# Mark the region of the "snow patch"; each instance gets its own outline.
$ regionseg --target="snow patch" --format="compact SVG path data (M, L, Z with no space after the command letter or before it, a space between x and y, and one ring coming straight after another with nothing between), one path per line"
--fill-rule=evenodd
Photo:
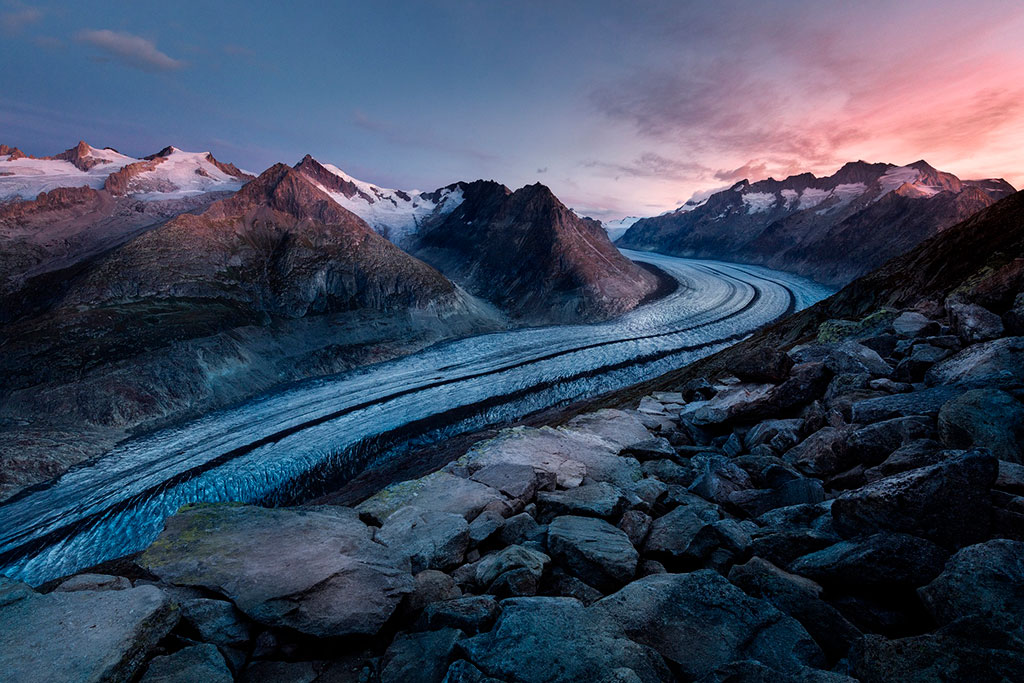
M808 187L801 192L798 208L802 210L812 208L820 204L829 196L829 191L820 189Z
M741 195L742 200L747 207L747 213L752 214L762 212L766 212L776 204L777 199L774 193L764 192L750 192Z
M784 201L784 208L788 210L793 207L799 196L797 191L790 189L784 189L780 191Z

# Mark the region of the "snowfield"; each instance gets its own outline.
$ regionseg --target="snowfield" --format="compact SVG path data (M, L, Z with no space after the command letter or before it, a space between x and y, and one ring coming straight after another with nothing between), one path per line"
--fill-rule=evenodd
M0 505L0 572L34 585L146 547L161 531L164 519L188 502L240 501L270 504L295 501L324 491L333 482L346 479L414 436L426 442L500 423L546 407L618 389L659 375L726 347L757 328L826 297L830 291L803 278L758 267L625 251L628 258L657 265L680 282L677 292L614 320L601 324L520 329L450 341L400 359L294 385L182 425L128 441L93 463L70 471L49 485Z

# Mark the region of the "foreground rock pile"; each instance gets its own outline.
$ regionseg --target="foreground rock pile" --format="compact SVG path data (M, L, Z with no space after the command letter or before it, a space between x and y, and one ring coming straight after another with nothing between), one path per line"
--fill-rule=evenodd
M1024 299L1003 317L955 300L941 310L896 312L824 324L819 343L750 355L728 374L645 397L635 411L604 410L574 418L563 427L509 429L427 477L391 485L353 509L331 506L279 509L234 505L192 506L169 520L160 538L117 576L78 575L43 594L11 581L0 585L0 670L16 672L15 680L268 681L805 681L1024 681L1024 336Z

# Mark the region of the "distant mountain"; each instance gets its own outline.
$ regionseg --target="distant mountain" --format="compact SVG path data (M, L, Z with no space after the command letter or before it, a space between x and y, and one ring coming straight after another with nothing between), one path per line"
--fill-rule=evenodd
M746 179L694 206L635 222L618 242L619 246L691 257L722 259L761 264L807 275L825 283L842 285L1015 191L1005 180L962 181L953 174L938 171L922 160L906 166L858 161L846 164L832 176L818 178L808 172L778 181L769 179L750 184Z
M623 236L629 228L641 218L636 216L628 216L620 219L601 222L611 240L614 241Z
M409 250L479 296L522 319L534 321L575 322L613 317L636 306L659 287L657 276L622 256L612 244L599 222L580 217L562 204L548 188L538 183L514 191L492 180L460 184L461 202L450 212L439 212L425 219L409 243Z

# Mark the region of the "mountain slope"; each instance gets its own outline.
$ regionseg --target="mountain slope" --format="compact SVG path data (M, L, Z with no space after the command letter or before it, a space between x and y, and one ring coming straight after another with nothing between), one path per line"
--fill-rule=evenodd
M632 309L657 288L659 278L619 254L598 221L580 218L557 199L548 188L538 183L513 192L494 181L477 181L463 186L463 201L451 212L425 222L410 244L409 250L476 294L523 320L569 322L608 318Z
M843 284L1015 191L1003 180L963 181L951 174L938 171L923 161L904 166L850 162L833 175L821 179L807 173L780 180L767 179L752 184L745 180L710 197L699 206L637 221L619 241L620 246L658 251L676 255L752 262L807 275L829 284Z

